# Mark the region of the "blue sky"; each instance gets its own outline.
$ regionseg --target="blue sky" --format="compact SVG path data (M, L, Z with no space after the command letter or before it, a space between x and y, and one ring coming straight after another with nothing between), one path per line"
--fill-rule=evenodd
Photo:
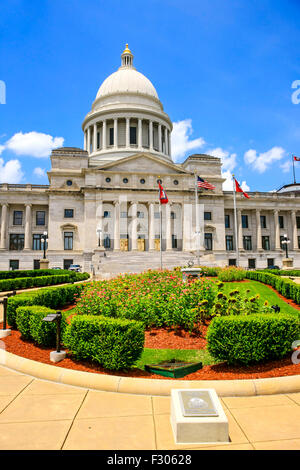
M2 0L0 19L0 80L6 83L6 104L0 104L0 182L48 183L44 172L50 169L49 153L52 147L63 145L83 147L81 124L92 103L103 80L119 67L121 54L127 41L134 55L134 65L152 81L167 112L174 123L172 145L174 161L181 162L191 153L209 153L222 157L225 178L232 170L248 190L270 191L292 181L291 154L300 155L300 30L299 26L300 0L163 0L116 0L112 1L92 0ZM299 162L296 172L300 181Z

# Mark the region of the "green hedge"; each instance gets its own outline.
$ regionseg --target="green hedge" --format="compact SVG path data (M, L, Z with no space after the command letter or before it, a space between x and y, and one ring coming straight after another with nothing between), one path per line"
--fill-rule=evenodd
M291 315L283 314L271 314L261 315L218 317L213 319L208 329L207 336L207 347L209 352L215 359L224 360L231 364L241 364L245 365L269 360L282 359L287 353L291 352L291 345L294 340L299 339L300 329L299 319Z
M12 279L8 279L0 280L0 292L9 291L28 288L35 287L42 287L51 285L60 284L82 280L86 279L90 276L86 273L69 272L65 274L59 274L55 273L57 274L49 276L33 277L32 278L28 277Z
M63 343L72 353L77 360L92 360L98 363L105 368L116 370L127 368L131 366L138 360L142 353L144 345L144 325L140 322L132 320L110 318L101 316L85 315L73 317L71 324L67 326L63 339Z
M23 338L34 340L37 344L48 347L56 345L56 322L46 322L42 319L49 314L57 313L55 312L57 311L43 306L28 306L26 307L18 307L16 313L16 322L18 330L21 332ZM63 313L61 324L61 331L63 332L67 325L65 316Z
M5 279L11 279L29 277L37 277L54 275L61 274L66 274L75 273L72 271L66 270L44 269L39 269L35 270L24 270L4 271L0 271L0 280Z
M280 276L267 272L259 271L247 271L246 276L248 279L260 281L261 282L270 285L275 289L282 295L288 299L292 299L294 301L298 304L300 304L300 284L295 284L292 280L280 277Z
M7 319L9 326L16 329L16 311L18 307L23 306L42 305L54 309L59 309L63 307L67 304L71 304L75 302L78 296L81 292L85 284L81 283L79 284L73 284L57 287L51 287L32 292L27 292L8 298L7 313Z
M269 273L274 274L280 276L299 277L300 277L300 270L271 270L266 269L262 270L257 270L257 271Z

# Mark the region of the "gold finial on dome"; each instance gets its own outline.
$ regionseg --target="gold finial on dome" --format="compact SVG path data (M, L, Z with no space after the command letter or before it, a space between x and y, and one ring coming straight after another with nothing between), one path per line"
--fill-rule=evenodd
M123 54L126 53L130 53L131 55L131 52L129 48L128 47L128 43L126 43L126 46L124 52L123 50Z

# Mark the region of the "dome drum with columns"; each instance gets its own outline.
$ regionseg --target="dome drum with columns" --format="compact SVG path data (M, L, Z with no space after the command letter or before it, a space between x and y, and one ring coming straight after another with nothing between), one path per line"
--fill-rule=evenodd
M110 75L103 83L99 89L91 110L86 117L83 123L84 139L84 149L88 151L91 164L99 164L99 161L112 161L141 152L147 151L158 156L167 161L171 161L171 145L170 136L172 129L172 124L170 119L164 111L155 89L151 82L133 66L133 56L127 45L122 55L122 64L118 71Z

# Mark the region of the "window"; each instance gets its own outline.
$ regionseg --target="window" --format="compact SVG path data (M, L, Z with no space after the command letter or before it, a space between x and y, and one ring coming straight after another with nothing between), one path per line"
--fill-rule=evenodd
M128 216L127 217L127 212L125 211L121 211L120 214L120 218L127 218Z
M44 226L45 224L45 211L36 211L36 225L39 226Z
M261 215L260 218L261 228L266 228L266 217L265 215Z
M74 210L72 209L65 209L64 212L64 217L67 218L73 218L74 216Z
M22 225L23 213L23 211L14 211L13 216L13 225Z
M66 182L67 186L72 186L73 182L72 184L72 180L67 180Z
M176 213L173 211L171 211L170 216L171 214L171 219L176 219Z
M101 148L100 147L100 132L97 132L97 149Z
M211 220L211 212L204 212L204 220Z
M103 217L106 218L110 218L111 216L111 212L109 211L104 211L104 213Z
M174 185L178 185L178 180L174 180L173 183Z
M225 215L225 228L230 228L230 215Z
M245 250L252 250L252 243L251 236L243 236L243 246Z
M111 244L110 235L106 234L104 238L104 248L106 248L107 249L111 247Z
M140 183L143 184L145 184L145 179L140 179Z
M12 250L17 250L19 251L24 249L24 234L10 234L10 240L9 249Z
M105 181L108 183L112 182L111 181L111 178L109 177L107 177Z
M274 266L274 259L273 258L269 258L268 260L267 258L267 267Z
M255 269L256 267L256 259L248 259L248 268L251 269Z
M130 127L130 144L137 144L137 128L135 127Z
M19 260L10 260L9 263L9 269L12 270L18 270L19 268Z
M279 222L279 226L280 228L284 228L284 218L283 216L279 216L278 218Z
M300 218L298 215L296 218L296 223L298 230L300 227Z
M212 250L212 234L210 233L205 233L204 235L205 249L208 250Z
M73 250L73 232L64 232L64 250Z
M300 250L300 236L298 236L298 247Z
M154 217L155 219L159 219L160 217L160 212L154 212Z
M228 262L229 260L228 265L231 266L236 266L236 259L229 259Z
M40 250L44 249L42 247L41 239L42 241L42 234L34 234L33 237L33 242L32 249L35 250Z
M40 261L39 259L35 259L34 261L33 259L33 269L35 270L39 270L40 268Z
M231 235L226 235L226 250L229 251L233 251L234 247L233 249L233 236Z
M123 178L123 183L127 184L128 182L128 178Z
M109 145L114 145L114 128L110 128L109 131Z
M144 218L144 212L137 211L137 218Z
M172 249L177 249L177 236L173 234L172 235Z
M262 236L262 248L265 250L270 250L270 245L269 236Z
M280 246L282 250L285 250L285 243L281 243L285 240L285 238L282 234L280 237Z
M63 262L63 269L67 270L73 263L73 259L64 259Z
M246 215L242 215L242 228L248 228L248 216Z

